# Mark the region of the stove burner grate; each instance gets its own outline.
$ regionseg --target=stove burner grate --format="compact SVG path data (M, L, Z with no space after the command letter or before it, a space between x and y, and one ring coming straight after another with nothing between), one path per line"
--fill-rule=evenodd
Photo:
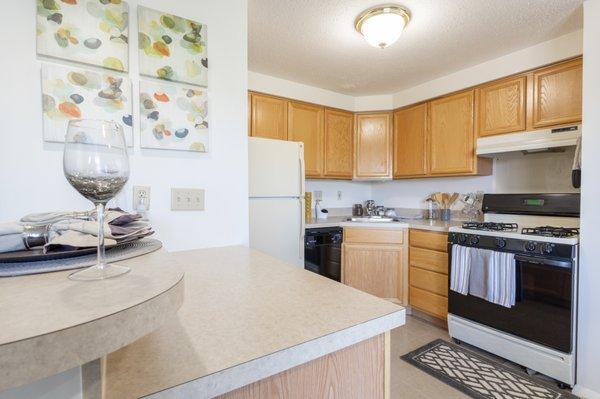
M462 224L462 228L476 230L494 231L517 232L518 230L518 224L514 223L504 223L482 222L466 222Z
M540 236L559 238L567 238L577 236L579 235L579 228L568 228L548 226L539 226L541 227L527 228L522 228L522 234Z

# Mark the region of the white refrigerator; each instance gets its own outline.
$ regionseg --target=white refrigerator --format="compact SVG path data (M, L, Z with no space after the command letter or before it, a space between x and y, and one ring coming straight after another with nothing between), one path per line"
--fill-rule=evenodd
M302 143L258 138L249 138L249 205L250 247L300 267L304 267L305 191L304 151Z

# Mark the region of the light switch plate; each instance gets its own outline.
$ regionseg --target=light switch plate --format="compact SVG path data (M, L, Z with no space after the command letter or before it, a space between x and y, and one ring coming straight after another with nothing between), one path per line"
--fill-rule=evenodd
M205 192L203 189L181 188L171 188L171 210L176 211L182 210L185 211L203 211L205 208Z

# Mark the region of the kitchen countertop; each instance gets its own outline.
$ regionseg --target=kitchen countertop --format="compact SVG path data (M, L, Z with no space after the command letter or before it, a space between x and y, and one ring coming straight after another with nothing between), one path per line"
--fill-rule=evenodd
M176 313L183 300L183 273L175 267L165 269L162 258L166 251L158 251L150 256L144 256L118 262L133 269L123 276L99 281L73 281L68 279L69 271L5 278L0 278L0 319L2 323L0 330L0 391L59 373L101 357L122 347L153 331Z
M105 366L105 399L149 396L153 398L195 397L202 398L217 396L383 333L404 324L405 316L404 308L245 247L225 247L172 253L165 261L165 268L178 263L185 273L186 292L183 305L173 321L150 334L106 357Z
M350 216L332 216L327 219L312 219L306 224L306 228L339 227L359 227L370 228L374 227L381 228L406 228L426 230L442 232L447 232L450 227L457 226L461 226L463 222L462 220L453 220L449 221L418 219L403 219L399 222L384 222L380 223L370 222L352 222L347 220Z

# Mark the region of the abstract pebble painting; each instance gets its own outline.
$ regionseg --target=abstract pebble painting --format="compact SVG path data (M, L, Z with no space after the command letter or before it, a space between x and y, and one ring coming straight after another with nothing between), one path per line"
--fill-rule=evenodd
M165 80L187 83L207 87L208 60L207 55L207 28L205 24L140 6L138 10L138 38L140 74Z
M111 72L99 72L58 65L42 64L42 99L44 140L51 142L63 142L69 120L76 119L93 119L112 120L121 124L128 146L133 146L131 87L130 80Z
M179 86L171 83L155 81L140 81L140 144L142 148L178 150L201 152L209 152L208 108L207 93L205 88Z
M128 71L128 4L121 0L36 0L37 6L37 54L103 67L120 71Z

